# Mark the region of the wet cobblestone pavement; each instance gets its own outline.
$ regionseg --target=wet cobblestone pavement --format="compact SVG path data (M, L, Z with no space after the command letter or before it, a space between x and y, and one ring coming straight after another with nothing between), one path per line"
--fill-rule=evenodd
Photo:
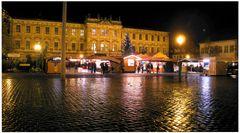
M134 76L134 74L124 75L89 77L81 77L67 78L65 83L62 83L60 79L55 77L43 76L19 75L11 76L11 74L3 74L2 83L2 131L7 132L19 131L23 132L28 131L66 131L113 131L186 131L238 131L238 83L236 79L232 79L228 77L207 77L195 75L189 76L180 83L177 76L150 76L146 75Z

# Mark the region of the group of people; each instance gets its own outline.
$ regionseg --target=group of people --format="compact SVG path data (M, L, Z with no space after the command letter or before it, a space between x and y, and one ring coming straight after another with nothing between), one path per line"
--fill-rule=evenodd
M101 63L100 64L101 70L103 74L106 73L110 72L109 71L109 67L107 63L105 62L106 63L103 62Z
M153 65L150 61L147 65L146 63L146 69L147 73L152 73L153 71ZM137 72L140 73L140 70L143 74L144 70L144 65L140 63L139 64L137 67ZM157 73L159 73L160 66L159 68L160 65L158 63L156 69Z
M95 62L91 62L89 63L88 64L88 69L92 70L91 71L91 73L96 73L96 63Z

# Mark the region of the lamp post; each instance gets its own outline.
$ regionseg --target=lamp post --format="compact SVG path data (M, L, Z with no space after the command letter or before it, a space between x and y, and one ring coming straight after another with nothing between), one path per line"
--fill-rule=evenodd
M67 3L65 0L63 3L62 21L62 46L61 50L62 48L61 55L62 55L61 58L61 78L64 82L65 80L65 76L66 62L65 64L66 55L65 48L66 50L65 43L65 35L66 29L67 13Z
M40 44L38 43L37 42L34 46L34 50L37 51L39 51L40 53L40 59L41 57L41 53L42 53L41 50L42 48ZM37 59L36 61L36 68L37 66Z
M183 35L178 35L176 39L176 41L179 46L183 45L183 44L185 41L185 36ZM182 62L180 59L178 62L179 70L178 71L179 75L178 73L179 79L179 81L181 81L181 77L182 67Z

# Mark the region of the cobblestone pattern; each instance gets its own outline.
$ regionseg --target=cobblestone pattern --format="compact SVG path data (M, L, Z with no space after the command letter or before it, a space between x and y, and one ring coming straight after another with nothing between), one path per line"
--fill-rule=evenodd
M6 77L2 79L2 109L2 131L6 132L11 131L31 132L34 131L59 131L113 131L202 131L238 131L238 84L236 80L225 77L210 77L190 76L181 82L178 81L176 76L161 77L151 76L141 76L137 77L125 76L121 76L94 78L67 78L64 84L59 78L35 77L30 76L21 78L17 77L12 78Z

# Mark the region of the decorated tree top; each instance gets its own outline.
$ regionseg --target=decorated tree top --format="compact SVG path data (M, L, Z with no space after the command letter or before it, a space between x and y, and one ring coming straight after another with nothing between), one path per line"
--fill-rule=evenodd
M128 34L127 35L126 33L125 38L123 42L123 49L122 53L123 51L123 56L125 56L130 55L134 53L134 50L132 45Z

